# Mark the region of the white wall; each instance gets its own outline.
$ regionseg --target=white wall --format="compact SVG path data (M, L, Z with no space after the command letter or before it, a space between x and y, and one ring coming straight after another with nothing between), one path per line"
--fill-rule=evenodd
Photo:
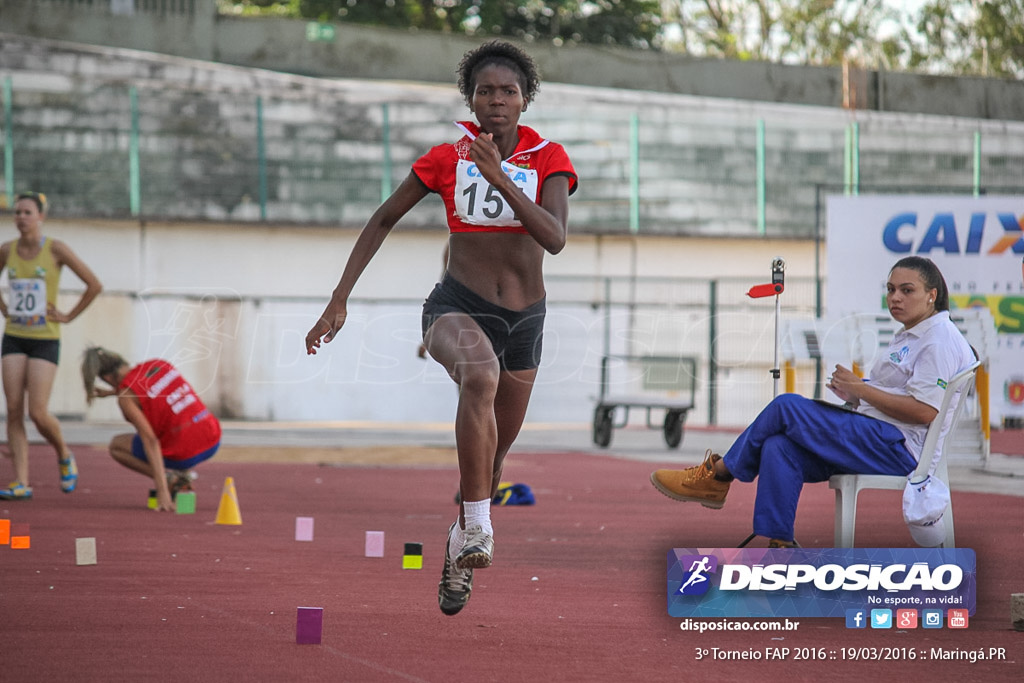
M456 395L449 379L436 363L415 357L420 337L420 305L439 275L445 234L395 229L354 290L349 321L343 333L315 357L305 356L303 341L337 281L358 232L338 229L213 224L101 223L78 220L50 220L43 231L68 243L100 276L106 291L80 319L64 327L61 364L50 408L60 415L84 414L88 419L118 419L115 405L101 400L86 409L78 367L82 351L89 343L107 346L135 362L159 355L176 363L210 405L222 414L252 419L447 422L453 418ZM739 299L748 286L768 281L771 258L784 255L789 279L813 277L813 244L808 242L639 237L574 236L561 254L547 259L549 307L544 360L527 419L540 422L585 422L591 419L605 340L606 314L599 304L605 292L595 276L691 277L699 299L711 278L740 278ZM719 336L724 364L721 376L719 424L740 424L772 396L764 362L771 362L772 302L742 301ZM610 335L612 352L707 353L707 304L681 301L687 296L670 287L640 293L640 300L663 300L656 306L612 309ZM82 285L65 270L61 303L70 308ZM707 421L706 387L701 386L691 424ZM627 295L628 283L619 283L616 301ZM727 394L743 384L742 401Z

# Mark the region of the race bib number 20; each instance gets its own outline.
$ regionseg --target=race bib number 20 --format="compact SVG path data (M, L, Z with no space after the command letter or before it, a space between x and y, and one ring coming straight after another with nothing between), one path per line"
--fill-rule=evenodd
M45 317L47 309L46 283L43 279L29 278L19 278L10 280L11 292L11 302L9 314L12 319L23 324L45 324Z
M521 224L501 193L482 176L474 162L467 160L459 160L456 171L455 204L457 214L463 222L474 225L519 226ZM538 188L538 175L536 170L520 168L502 161L502 168L506 174L524 193L531 201L536 201Z

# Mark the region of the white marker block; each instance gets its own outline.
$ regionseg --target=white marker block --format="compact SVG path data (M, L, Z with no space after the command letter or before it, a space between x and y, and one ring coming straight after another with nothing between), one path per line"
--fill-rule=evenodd
M76 538L76 565L97 565L96 539L93 537Z
M313 541L314 529L314 518L310 517L296 517L295 536L295 541Z
M1011 594L1011 626L1016 631L1024 631L1024 593Z
M367 531L365 542L365 557L384 557L384 531Z

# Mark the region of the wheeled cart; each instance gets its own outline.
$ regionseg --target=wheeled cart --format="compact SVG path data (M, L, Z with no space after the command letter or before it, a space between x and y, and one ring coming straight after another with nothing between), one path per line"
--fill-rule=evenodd
M678 448L682 441L686 414L693 408L696 386L696 360L691 357L649 355L645 356L607 355L602 358L600 392L594 412L592 437L596 446L605 447L610 446L613 429L625 427L628 422L630 409L645 409L647 428L662 429L665 441L669 448ZM660 424L655 420L663 415Z

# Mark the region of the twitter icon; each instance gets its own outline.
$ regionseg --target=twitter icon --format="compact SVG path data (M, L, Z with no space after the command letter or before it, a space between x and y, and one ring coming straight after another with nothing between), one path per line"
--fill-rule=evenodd
M889 609L871 609L871 627L877 629L888 629L892 627L892 611Z

